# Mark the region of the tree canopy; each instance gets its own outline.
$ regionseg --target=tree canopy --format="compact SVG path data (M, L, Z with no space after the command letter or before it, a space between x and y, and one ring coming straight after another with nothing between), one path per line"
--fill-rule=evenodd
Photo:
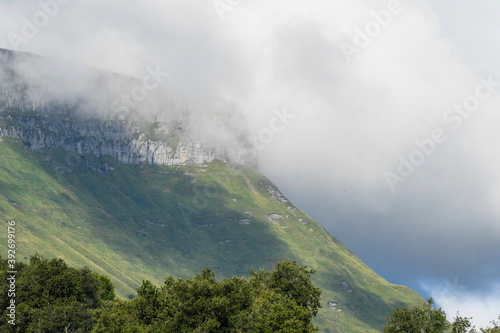
M419 306L414 306L411 310L406 306L400 309L396 308L392 313L387 316L387 323L383 331L385 333L441 333L448 332L451 327L451 333L475 333L479 332L472 326L471 319L473 318L461 317L458 313L453 323L449 323L446 318L446 312L440 308L438 309L433 308L434 302L431 297L427 302ZM500 323L492 321L490 327L480 329L480 333L500 333Z
M115 299L114 287L109 278L96 273L87 268L76 268L68 266L62 259L48 259L34 254L27 263L16 263L15 296L11 295L7 261L0 258L0 277L3 281L0 285L0 306L3 312L3 318L7 318L10 301L15 298L15 325L10 325L6 319L0 323L0 332L26 332L49 333L55 332L76 333L90 332L97 333L115 333L200 332L266 333L277 332L290 333L319 331L312 322L320 307L321 290L313 284L311 278L315 271L290 260L280 261L272 271L251 269L248 277L235 277L217 280L214 272L207 268L190 279L176 279L169 275L161 286L156 286L148 280L143 281L137 291L137 297L131 300ZM445 310L433 308L434 302L431 297L426 303L409 308L397 308L387 316L387 325L383 328L383 333L500 333L500 322L492 321L491 326L477 330L472 326L471 319L457 315L452 323L447 322Z
M138 290L138 297L129 302L115 302L109 305L96 316L97 322L93 332L119 332L124 323L128 323L130 332L288 332L318 332L312 323L313 317L317 314L321 290L313 285L310 278L314 271L293 261L282 261L271 271L250 271L250 278L234 277L217 281L214 272L207 268L191 279L175 279L169 276L161 287L154 286L150 281L144 281Z
M9 283L5 283L8 276L7 261L0 260L1 272L0 277L3 282L0 286L0 307L3 312L3 318L7 318L8 308L11 299L15 300L15 326L3 321L0 325L2 332L87 332L92 329L94 312L105 302L115 298L113 285L108 278L92 272L87 268L78 269L69 266L61 259L46 259L38 255L34 255L30 259L28 264L20 263L16 264L15 296L9 297Z
M289 260L279 262L272 271L250 269L250 278L234 277L217 281L214 272L208 268L190 279L176 279L169 275L161 286L156 286L148 280L143 281L137 291L138 297L127 301L115 299L114 286L108 278L92 272L87 268L78 269L69 266L61 259L47 259L35 254L27 264L18 262L16 278L16 311L15 326L4 322L0 323L0 332L107 332L260 332L317 332L317 328L311 323L318 311L321 290L312 284L311 277L314 271ZM0 305L5 310L9 303L6 260L0 260L2 282L1 287ZM8 311L4 310L4 319Z

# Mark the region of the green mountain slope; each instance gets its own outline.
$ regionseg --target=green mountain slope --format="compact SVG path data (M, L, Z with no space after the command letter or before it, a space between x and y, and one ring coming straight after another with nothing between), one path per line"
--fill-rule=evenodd
M322 332L374 332L380 330L385 321L385 315L404 302L411 305L423 302L420 296L405 287L392 285L379 276L317 223L286 200L269 180L257 170L214 161L203 167L138 165L121 164L111 157L98 158L92 155L79 155L59 149L47 149L34 153L27 150L21 139L1 137L0 148L0 220L15 220L17 226L18 258L26 258L35 251L48 257L59 257L76 266L86 266L111 278L120 297L132 297L143 278L160 285L166 276L191 277L205 267L213 268L219 278L235 275L244 276L250 267L271 269L280 259L292 259L317 270L313 280L323 290L322 307L315 321ZM4 255L7 251L6 233L1 232L0 250Z
M246 275L250 267L272 269L281 259L290 259L317 270L313 280L323 290L322 307L315 322L325 332L372 332L380 330L385 322L385 316L402 303L419 304L424 300L407 288L391 285L361 262L357 257L313 220L288 201L270 181L256 169L248 166L255 162L240 153L246 149L244 122L230 103L218 100L177 100L160 88L149 92L146 100L130 105L120 104L121 96L136 91L142 81L53 61L28 54L0 49L0 220L16 220L17 257L26 259L35 252L48 257L60 257L76 267L85 266L111 278L120 297L134 297L136 289L145 278L159 285L167 275L188 278L209 266L220 278ZM7 252L7 235L1 232L0 250L4 257Z

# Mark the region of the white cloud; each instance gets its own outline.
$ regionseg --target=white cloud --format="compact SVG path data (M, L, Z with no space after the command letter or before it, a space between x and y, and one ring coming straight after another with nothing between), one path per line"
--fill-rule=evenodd
M469 291L467 286L463 286L456 282L459 280L450 281L446 280L439 284L424 284L423 287L435 300L437 306L442 308L446 312L448 320L452 322L456 316L457 312L463 317L472 317L472 321L476 328L487 328L493 320L498 321L500 314L500 285L490 285L481 293Z

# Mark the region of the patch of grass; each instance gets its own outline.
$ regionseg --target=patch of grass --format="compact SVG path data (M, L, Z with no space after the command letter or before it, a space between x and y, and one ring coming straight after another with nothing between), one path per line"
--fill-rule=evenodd
M161 141L166 143L170 147L174 150L177 148L182 132L177 129L170 129L168 133L162 132L160 124L158 121L142 121L135 124L139 127L139 131L133 132L133 138L138 139L141 134L145 134L148 138L154 141Z
M384 323L385 315L404 302L410 305L419 304L423 301L417 294L406 288L389 284L365 265L351 252L302 211L289 210L290 203L280 203L259 187L262 182L275 186L257 170L245 168L237 170L217 161L202 167L188 167L137 165L124 165L109 157L82 156L80 162L69 165L66 160L68 153L61 149L47 149L42 153L32 153L24 149L20 140L4 137L0 145L0 219L17 221L18 258L28 257L37 252L48 257L60 257L76 267L87 266L101 274L109 275L116 286L117 294L123 298L131 297L143 279L149 279L159 286L167 275L184 278L191 277L203 268L210 267L216 272L218 278L246 275L250 267L270 269L281 259L291 259L317 270L313 280L323 291L321 309L316 320L322 331L373 332L380 330ZM114 170L103 173L84 167L89 160L98 165L105 162L114 166ZM0 250L6 254L6 235L2 233ZM339 311L333 311L327 306L328 301L337 302ZM267 218L271 214L279 214L278 224L274 224ZM340 282L348 283L345 289Z

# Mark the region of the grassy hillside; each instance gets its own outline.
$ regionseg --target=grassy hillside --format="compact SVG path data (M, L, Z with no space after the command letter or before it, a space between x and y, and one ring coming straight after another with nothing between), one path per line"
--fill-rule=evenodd
M142 279L149 279L159 285L167 275L188 278L206 267L212 268L220 279L234 275L245 276L250 267L270 269L281 259L292 259L317 270L313 280L323 290L322 307L316 320L321 332L374 332L380 330L385 321L385 315L404 302L412 305L423 301L418 295L405 287L391 285L366 266L349 250L329 234L317 223L290 203L283 201L273 184L256 170L231 167L216 161L204 167L165 167L145 165L123 165L110 158L97 158L93 156L81 156L54 148L35 154L26 150L20 140L4 137L0 143L0 220L15 220L17 226L18 258L25 258L37 252L48 257L59 257L78 267L86 266L111 278L117 289L117 294L124 298L133 296ZM6 232L1 232L0 252L4 258L7 251Z

